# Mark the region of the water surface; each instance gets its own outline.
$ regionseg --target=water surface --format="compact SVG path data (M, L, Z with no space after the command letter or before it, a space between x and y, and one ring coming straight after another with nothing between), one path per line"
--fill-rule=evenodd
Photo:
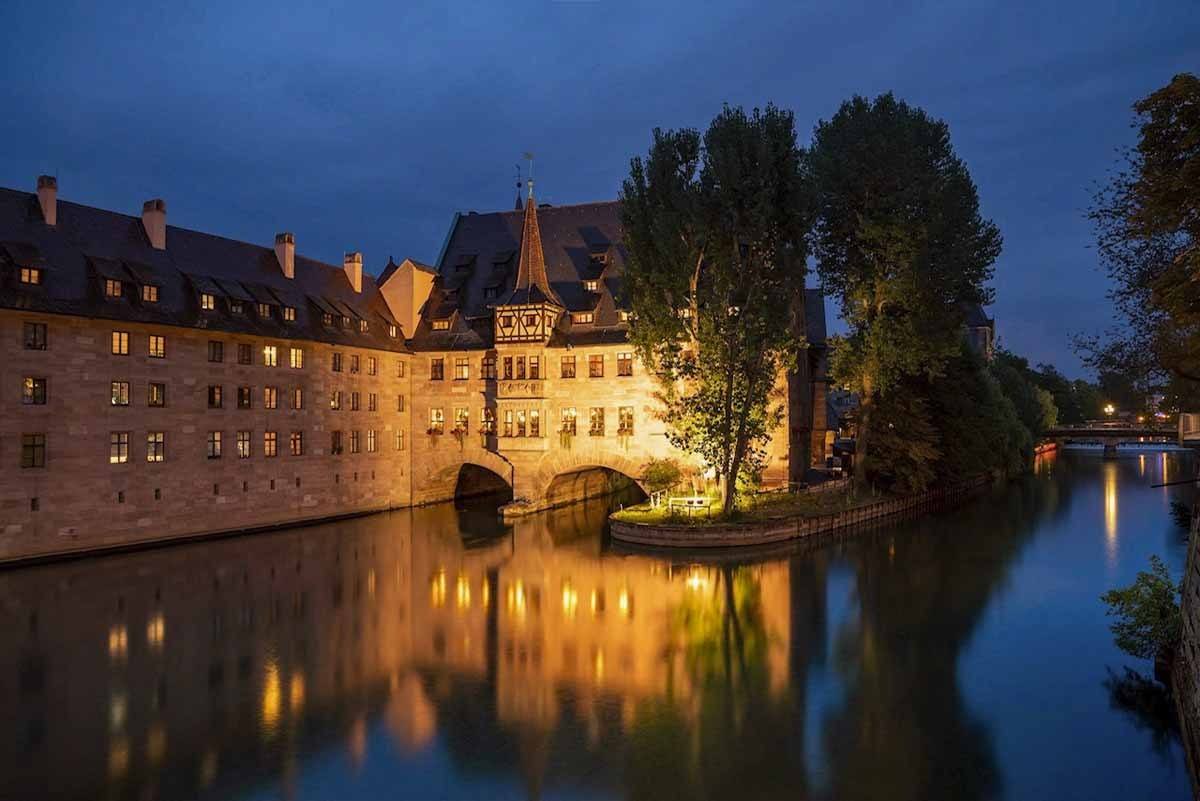
M0 572L0 799L736 798L740 799L1186 799L1189 783L1169 716L1127 669L1150 669L1113 648L1099 594L1133 578L1155 552L1181 573L1186 539L1168 514L1171 498L1190 500L1191 488L1150 489L1155 481L1191 475L1190 455L1150 451L1104 462L1097 453L1064 453L1039 463L1037 473L946 513L829 542L728 562L621 553L604 541L604 503L577 505L502 528L487 508L432 507L276 533Z

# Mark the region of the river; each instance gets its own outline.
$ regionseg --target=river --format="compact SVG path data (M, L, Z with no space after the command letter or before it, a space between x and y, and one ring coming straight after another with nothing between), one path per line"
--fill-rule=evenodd
M593 502L539 515L505 530L485 504L431 507L285 531L0 572L0 799L355 799L400 798L691 799L1187 799L1189 784L1169 705L1125 670L1151 671L1114 648L1099 594L1131 580L1156 552L1180 575L1187 538L1170 517L1170 499L1191 500L1191 487L1150 489L1150 483L1192 474L1189 453L1148 451L1105 462L1096 451L1050 454L1025 478L936 516L729 562L621 552L603 538L606 504Z

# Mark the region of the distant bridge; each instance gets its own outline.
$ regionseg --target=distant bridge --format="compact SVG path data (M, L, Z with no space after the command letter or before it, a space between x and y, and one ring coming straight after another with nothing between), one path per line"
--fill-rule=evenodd
M1184 444L1190 442L1200 445L1200 429L1185 428L1182 419L1180 425L1138 424L1121 421L1109 422L1105 421L1053 427L1045 432L1044 437L1059 444L1086 443L1104 445L1104 457L1115 457L1118 445L1126 443L1169 442ZM1200 418L1200 415L1181 415L1187 417Z

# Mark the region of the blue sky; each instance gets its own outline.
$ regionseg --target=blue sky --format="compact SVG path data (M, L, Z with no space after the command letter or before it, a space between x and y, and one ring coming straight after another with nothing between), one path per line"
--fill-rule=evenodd
M1000 226L1006 245L996 269L994 313L1002 342L1036 361L1052 361L1072 375L1082 371L1067 342L1071 333L1103 329L1112 317L1085 218L1091 184L1113 166L1116 148L1133 142L1130 105L1180 72L1200 69L1200 4L1087 2L916 4L771 2L733 5L662 2L363 3L336 9L300 2L42 3L13 0L0 7L0 76L0 185L32 190L37 173L57 173L62 198L135 213L149 196L166 198L170 223L270 245L278 230L293 230L301 253L337 263L345 249L363 250L368 270L377 272L390 256L434 260L455 210L509 208L514 197L514 166L524 150L535 152L539 200L562 204L615 197L631 156L646 150L652 127L704 126L725 102L750 106L771 101L795 111L802 139L847 96L891 91L945 120L979 187L984 212Z

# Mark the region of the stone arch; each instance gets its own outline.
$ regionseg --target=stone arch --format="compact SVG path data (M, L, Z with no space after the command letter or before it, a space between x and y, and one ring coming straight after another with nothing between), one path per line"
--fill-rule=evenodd
M514 468L507 460L495 453L482 448L473 448L461 450L456 448L442 454L420 466L414 465L412 491L414 504L434 503L454 499L460 471L468 465L484 469L500 477L511 489L514 485Z
M534 486L541 488L543 492L558 477L564 474L595 468L609 470L625 476L642 488L641 477L647 459L639 457L631 457L618 453L600 453L592 452L578 453L566 452L557 455L544 463L537 472L534 481Z

